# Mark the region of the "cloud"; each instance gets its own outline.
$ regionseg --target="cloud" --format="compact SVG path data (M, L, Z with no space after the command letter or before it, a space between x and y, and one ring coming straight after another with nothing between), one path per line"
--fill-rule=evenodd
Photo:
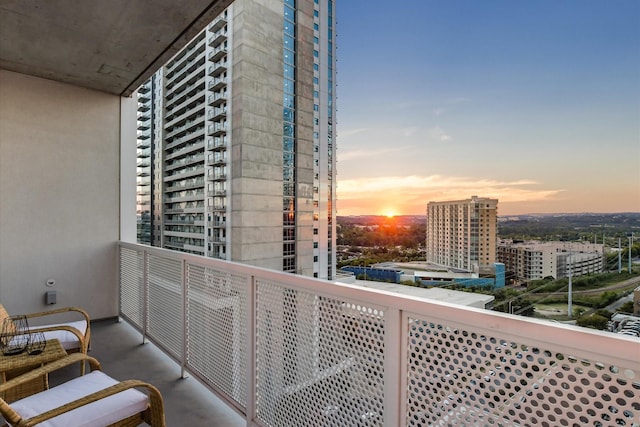
M441 141L448 141L452 139L452 137L446 133L443 129L438 126L437 125L436 127L429 129L428 133L431 138L434 139Z
M430 141L449 141L454 138L440 126L431 127L411 126L402 127L384 126L374 126L343 130L338 129L338 136L341 148L358 145L367 147L367 152L371 151L372 145L388 145L390 142L397 143L399 138L405 138L411 142L422 143ZM340 160L346 160L341 157Z
M428 202L435 201L463 200L475 195L482 197L497 198L500 202L511 203L538 202L553 199L564 191L560 189L538 189L539 183L532 180L503 181L470 177L450 177L439 175L422 176L416 175L409 176L388 176L339 180L337 193L338 199L338 207L340 215L373 214L380 212L383 204L386 210L390 208L406 214L412 214L424 212Z
M339 134L340 137L347 137L353 135L359 134L367 131L369 129L367 128L357 128L355 129L341 130Z
M408 127L400 130L400 134L406 137L411 137L415 135L419 132L420 129L418 127L412 126L414 127Z
M405 146L401 147L390 147L375 149L359 149L340 151L339 154L339 161L344 161L365 158L372 157L383 156L390 153L401 151L405 151L409 149L408 147Z

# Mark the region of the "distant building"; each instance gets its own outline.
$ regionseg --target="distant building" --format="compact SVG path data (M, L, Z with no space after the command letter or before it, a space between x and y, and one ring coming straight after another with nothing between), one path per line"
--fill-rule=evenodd
M507 272L511 273L518 280L537 280L549 277L556 279L568 277L570 273L575 276L602 272L604 264L603 245L590 243L546 242L521 242L515 243L509 239L499 243L497 252L499 262L503 263Z
M350 277L342 277L337 280L337 283L345 283L371 289L385 291L430 301L437 301L484 309L492 309L495 298L495 296L491 295L471 292L467 292L433 287L429 288L410 286L394 283L356 279L354 275Z
M505 271L504 264L496 263L489 267L482 267L479 272L474 272L446 267L427 262L411 261L413 262L385 262L366 267L360 266L350 266L342 267L341 271L351 273L357 278L361 278L365 280L380 281L390 283L412 282L425 287L439 287L452 285L470 287L501 288L505 286Z
M426 242L427 261L443 266L477 272L484 267L491 267L496 261L497 231L497 199L481 198L474 196L466 200L439 202L430 202L427 207Z

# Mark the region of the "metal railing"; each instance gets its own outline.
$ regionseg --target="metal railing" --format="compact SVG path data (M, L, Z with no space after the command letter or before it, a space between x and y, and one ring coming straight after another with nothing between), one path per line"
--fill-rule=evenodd
M120 241L120 315L182 365L182 370L195 376L246 418L248 426L330 426L533 425L640 425L640 340L598 331L372 290Z

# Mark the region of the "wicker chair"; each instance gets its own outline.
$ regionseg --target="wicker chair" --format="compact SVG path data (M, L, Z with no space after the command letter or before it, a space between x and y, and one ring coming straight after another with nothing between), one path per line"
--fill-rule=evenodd
M88 314L85 310L75 307L66 307L42 312L26 314L27 319L35 319L44 318L48 316L62 315L66 313L71 313L82 319L71 322L50 324L39 326L30 326L30 333L43 332L46 339L58 339L65 350L69 353L78 352L86 354L89 346L90 338L90 319ZM9 315L4 307L0 303L0 325Z
M89 363L91 372L49 389L9 404L0 398L0 414L4 420L0 419L0 425L21 426L36 426L40 424L53 427L65 426L107 426L111 427L136 426L145 423L153 427L165 427L164 404L159 390L150 384L136 380L117 381L103 373L97 360L82 353L71 355L31 371L0 385L0 393L53 371L75 363ZM144 393L137 389L145 389Z

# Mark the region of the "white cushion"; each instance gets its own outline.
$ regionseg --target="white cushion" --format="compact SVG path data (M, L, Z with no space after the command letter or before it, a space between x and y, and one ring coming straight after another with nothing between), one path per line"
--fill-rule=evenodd
M135 389L129 389L55 417L37 425L44 427L103 427L136 414L146 409L148 405L148 399L147 395ZM23 418L27 419L118 383L119 382L100 371L95 371L55 387L17 401L9 405Z
M71 332L64 330L58 330L54 331L50 331L44 332L45 340L58 339L62 346L65 350L78 349L80 346L77 336ZM69 326L79 330L83 335L85 334L87 325L85 320L81 320L73 322L61 324L34 326L33 329L41 327Z

